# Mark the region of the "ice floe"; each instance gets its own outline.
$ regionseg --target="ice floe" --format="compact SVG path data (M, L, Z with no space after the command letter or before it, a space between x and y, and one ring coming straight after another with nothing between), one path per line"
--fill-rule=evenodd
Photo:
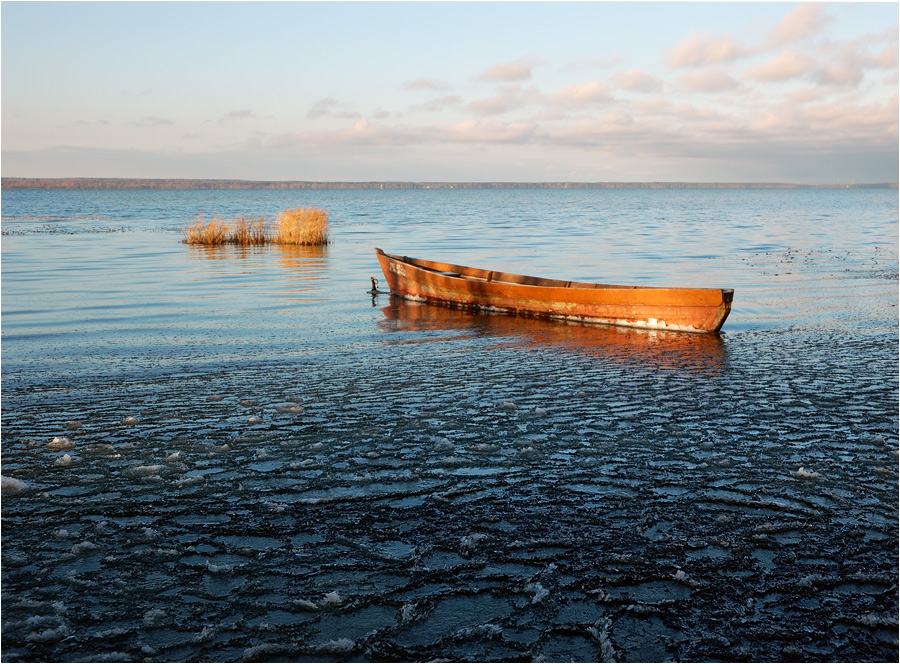
M31 490L29 484L21 480L15 478L4 476L0 476L0 489L4 495L13 495L22 494Z

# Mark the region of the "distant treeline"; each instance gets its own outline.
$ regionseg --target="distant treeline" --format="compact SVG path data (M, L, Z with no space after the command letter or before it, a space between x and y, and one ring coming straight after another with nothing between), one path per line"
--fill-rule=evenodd
M301 181L268 181L209 179L144 179L122 178L34 178L2 177L2 189L108 189L115 190L138 189L177 190L252 189L330 190L339 189L827 189L850 188L898 188L898 183L837 184L823 184L813 185L782 183L703 183L681 182L399 182L323 182Z

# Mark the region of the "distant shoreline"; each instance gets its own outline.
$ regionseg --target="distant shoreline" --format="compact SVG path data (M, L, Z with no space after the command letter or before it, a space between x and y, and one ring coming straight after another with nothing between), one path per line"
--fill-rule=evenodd
M829 184L747 183L655 182L439 182L373 181L353 182L331 181L291 181L220 179L163 179L141 178L36 178L2 177L2 189L132 190L137 189L166 190L215 190L288 189L293 190L406 189L828 189L863 188L898 189L898 183Z

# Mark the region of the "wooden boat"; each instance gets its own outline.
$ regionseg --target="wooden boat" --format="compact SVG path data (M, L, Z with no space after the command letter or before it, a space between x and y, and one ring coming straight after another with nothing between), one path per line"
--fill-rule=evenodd
M678 331L714 333L719 331L730 312L733 295L733 289L644 287L585 283L539 278L387 254L376 247L375 252L391 292L411 300L469 308L579 321L579 322Z

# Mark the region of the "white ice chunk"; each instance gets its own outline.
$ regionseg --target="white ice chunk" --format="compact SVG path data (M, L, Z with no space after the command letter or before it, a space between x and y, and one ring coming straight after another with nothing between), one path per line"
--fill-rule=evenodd
M48 448L52 450L62 450L71 449L75 448L75 444L67 437L54 437L48 445Z
M74 457L67 453L58 458L54 460L54 466L60 466L64 467L69 466L76 462L78 459Z
M344 601L339 592L335 590L325 595L322 602L326 606L340 606Z
M3 494L14 495L24 493L30 490L30 486L26 482L13 478L4 476L0 476L0 488Z

